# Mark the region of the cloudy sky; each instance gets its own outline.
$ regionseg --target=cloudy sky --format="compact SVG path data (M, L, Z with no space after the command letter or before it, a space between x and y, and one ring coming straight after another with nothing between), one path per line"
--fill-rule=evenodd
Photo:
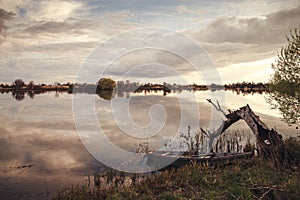
M211 1L189 0L184 1L174 0L131 0L91 1L69 0L43 0L39 1L31 0L0 0L0 82L11 82L17 78L21 78L26 81L32 80L37 83L72 82L76 81L78 71L90 56L92 51L106 42L115 35L139 28L156 27L182 34L191 39L204 48L217 69L224 83L242 81L267 82L272 72L271 65L281 47L287 43L285 37L291 29L300 28L300 4L298 0L248 0L236 1L232 0L220 1L215 0ZM175 70L188 68L187 63L168 52L141 49L113 61L112 65L120 67L114 69L110 75L115 78L136 66L143 66L145 70L145 75L140 68L137 73L132 72L129 78L143 77L146 81L155 79L152 70L158 73L160 80L175 80L167 79L169 71L158 71L159 66L167 66ZM202 83L199 79L195 78L193 68L182 70L178 73L186 73L190 78L188 82ZM171 42L184 50L195 58L200 56L188 46L183 46L175 40ZM100 49L106 52L116 52L113 42L109 49ZM132 38L127 37L128 45L132 43ZM94 68L102 68L106 66L97 64ZM103 62L106 58L99 58L99 62ZM206 71L205 63L200 63ZM90 71L95 74L95 69Z

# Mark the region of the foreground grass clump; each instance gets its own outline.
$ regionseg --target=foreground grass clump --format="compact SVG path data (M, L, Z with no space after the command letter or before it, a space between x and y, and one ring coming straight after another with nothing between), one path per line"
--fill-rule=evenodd
M174 169L154 174L132 175L110 171L102 175L95 175L93 186L85 185L81 185L62 191L57 194L56 199L137 199L259 199L298 199L298 176L297 171L293 168L284 168L280 170L274 169L272 163L259 157L247 159L233 165L223 166L206 167L199 164L192 163L176 170Z

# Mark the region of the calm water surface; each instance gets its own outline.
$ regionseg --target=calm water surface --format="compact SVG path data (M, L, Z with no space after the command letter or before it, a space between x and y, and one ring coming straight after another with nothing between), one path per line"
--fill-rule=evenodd
M73 118L72 101L72 94L60 93L61 94L47 93L42 95L38 95L31 99L27 97L21 101L17 101L9 94L0 94L0 108L1 112L0 123L0 199L46 199L53 195L59 188L63 188L69 185L85 182L89 174L103 171L106 167L95 159L84 147L77 132ZM267 94L237 95L231 92L217 92L203 91L194 93L185 91L180 93L174 93L164 96L160 93L142 94L132 94L128 96L112 98L111 102L96 95L76 94L73 98L84 99L93 96L95 103L95 115L100 126L109 140L119 147L129 150L137 148L138 144L147 140L153 148L162 148L166 141L180 132L185 132L190 124L192 132L198 131L197 126L212 130L217 127L223 116L216 112L206 100L208 98L217 98L224 95L224 106L228 109L234 110L249 103L253 111L260 116L261 120L266 123L269 128L274 127L285 137L299 135L299 130L293 126L289 126L281 121L281 116L278 110L272 110L266 102ZM230 129L250 132L245 123L241 121L233 125ZM89 117L87 113L86 119L83 117L87 133L95 131L93 124L89 125ZM92 142L101 147L101 141L96 140ZM144 138L151 133L155 133L152 137ZM79 114L85 107L79 108ZM113 104L114 109L110 110ZM198 116L200 120L196 120Z

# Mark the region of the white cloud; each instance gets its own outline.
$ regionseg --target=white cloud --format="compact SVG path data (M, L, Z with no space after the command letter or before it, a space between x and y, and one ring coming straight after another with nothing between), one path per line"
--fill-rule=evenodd
M177 12L181 13L185 13L189 12L189 11L185 5L179 5L176 9Z
M18 1L6 1L1 3L4 9L18 13L20 17L30 19L28 20L37 21L43 20L48 21L63 21L70 17L71 17L77 14L80 14L80 10L84 9L84 3L76 1L56 0L43 0L39 1L29 0L22 1L16 0Z
M42 1L33 7L33 5L28 12L27 16L32 19L37 20L50 20L63 21L70 17L73 14L83 6L83 3L79 2L69 1L61 1L56 0L52 1Z

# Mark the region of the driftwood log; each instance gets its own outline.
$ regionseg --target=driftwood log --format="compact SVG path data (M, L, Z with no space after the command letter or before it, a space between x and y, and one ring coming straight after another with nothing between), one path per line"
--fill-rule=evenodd
M271 159L275 166L276 167L280 167L286 165L284 164L290 165L293 161L282 139L282 137L275 129L270 129L260 120L259 116L255 115L248 104L244 106L233 112L229 111L228 115L224 110L222 110L218 102L215 104L209 99L206 100L214 106L216 110L221 112L226 118L223 123L216 131L212 133L208 132L208 133L201 129L206 135L213 139L220 135L226 130L233 124L241 119L245 121L252 131L255 136L258 150L258 154L266 158ZM212 147L213 140L210 140L210 144Z

